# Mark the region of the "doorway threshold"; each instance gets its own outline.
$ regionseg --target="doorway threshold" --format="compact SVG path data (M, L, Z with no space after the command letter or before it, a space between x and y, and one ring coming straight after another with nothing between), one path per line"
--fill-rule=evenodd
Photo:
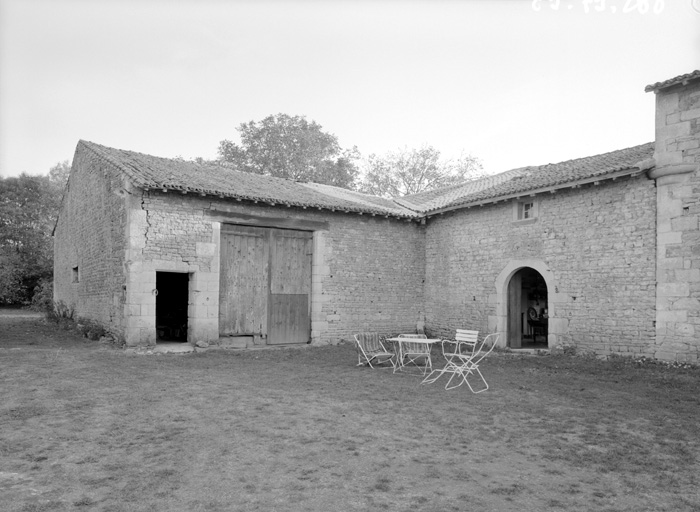
M509 348L510 352L520 355L551 355L551 352L549 348Z
M188 343L176 342L158 342L152 351L156 354L185 354L194 352L194 346Z

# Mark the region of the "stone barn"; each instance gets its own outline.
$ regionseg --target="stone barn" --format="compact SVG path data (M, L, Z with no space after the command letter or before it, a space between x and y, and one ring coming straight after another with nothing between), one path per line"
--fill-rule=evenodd
M432 335L450 336L457 327L504 332L501 343L512 348L574 348L598 353L653 357L670 360L698 361L700 347L700 70L648 86L656 95L656 136L653 142L600 155L552 164L524 167L444 189L388 200L328 186L295 182L114 149L89 142L79 142L55 234L55 298L75 308L77 315L97 320L132 346L150 346L161 341L206 342L234 346L335 342L365 329L387 333L424 329Z
M359 328L385 331L398 329L414 331L423 317L422 298L425 266L424 229L418 214L391 201L328 186L309 184L240 172L226 168L165 159L80 141L77 147L65 198L55 231L55 299L74 306L78 316L92 318L125 338L127 345L151 345L161 340L244 345L321 342L347 337Z

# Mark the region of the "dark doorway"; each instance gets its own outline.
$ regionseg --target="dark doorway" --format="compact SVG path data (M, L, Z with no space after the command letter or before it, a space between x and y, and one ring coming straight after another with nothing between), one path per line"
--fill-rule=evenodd
M156 326L157 342L187 342L187 336L188 300L189 274L185 273L165 272L156 272L156 287L157 291L156 302Z
M509 343L511 348L548 348L548 293L546 283L542 275L534 269L525 267L514 274L509 284L508 313L508 321Z

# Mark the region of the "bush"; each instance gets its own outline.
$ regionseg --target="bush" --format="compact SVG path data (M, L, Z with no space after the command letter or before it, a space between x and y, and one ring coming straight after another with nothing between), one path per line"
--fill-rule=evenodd
M66 304L62 301L54 302L53 297L53 284L52 280L46 279L42 279L34 289L31 305L31 309L36 311L43 312L46 316L47 320L55 322L61 327L65 329L70 329L74 327L73 317L74 315L74 309Z
M45 313L48 315L53 312L55 307L53 299L53 284L52 280L42 278L34 289L31 304L31 309L37 311Z
M96 341L107 334L107 332L103 326L97 322L90 319L81 318L83 319L78 319L77 326L78 331L86 337L91 340Z
M74 310L72 306L67 306L63 301L59 301L54 304L53 314L58 318L66 319L69 320L73 320Z
M73 319L74 313L73 307L67 305L62 301L55 302L52 300L44 302L43 299L41 302L42 308L31 306L36 310L44 312L47 320L57 323L60 328L67 330L71 329L76 325Z

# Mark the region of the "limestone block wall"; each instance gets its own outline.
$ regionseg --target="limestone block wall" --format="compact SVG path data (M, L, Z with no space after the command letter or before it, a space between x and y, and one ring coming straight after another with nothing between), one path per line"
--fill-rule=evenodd
M99 322L115 334L123 335L123 309L126 283L124 268L125 228L127 220L126 198L128 194L123 180L110 164L106 164L88 151L76 151L70 177L54 234L54 299L74 308L76 316L91 319Z
M572 346L600 354L619 353L629 355L651 354L655 335L655 183L643 176L614 181L537 196L538 216L535 221L513 222L513 206L510 202L461 210L428 220L426 243L426 328L434 335L449 336L458 328L474 328L484 332L505 331L507 308L507 283L516 270L524 266L536 268L548 283L549 305L549 346Z
M658 91L656 99L656 148L654 158L657 166L649 174L657 181L657 264L658 286L656 305L657 338L654 355L660 359L697 362L700 358L700 125L700 79L685 85L679 85Z
M219 256L217 251L220 227L216 222L204 222L201 210L197 213L184 206L188 203L182 196L172 195L162 202L152 197L158 194L136 190L129 200L127 232L128 236L125 266L127 270L125 330L127 345L153 345L156 341L156 271L188 273L188 340L192 342L201 341L211 342L218 339L218 274Z
M424 322L423 295L423 286L425 271L425 247L424 228L416 223L378 217L335 214L328 218L330 225L328 232L322 233L325 247L323 252L324 266L318 277L322 287L322 305L315 318L321 321L319 332L322 340L352 340L352 335L360 331L376 331L382 334L416 332L417 324Z
M129 245L126 265L129 270L129 282L127 286L127 343L134 345L147 345L155 342L155 271L186 272L190 274L189 322L188 341L218 340L219 247L221 222L226 222L225 213L253 215L265 217L327 222L328 228L314 232L312 280L312 339L316 344L352 338L352 334L366 330L388 333L401 331L412 332L423 318L423 282L425 267L424 228L416 223L371 216L271 206L162 191L149 191L131 199L129 210Z

